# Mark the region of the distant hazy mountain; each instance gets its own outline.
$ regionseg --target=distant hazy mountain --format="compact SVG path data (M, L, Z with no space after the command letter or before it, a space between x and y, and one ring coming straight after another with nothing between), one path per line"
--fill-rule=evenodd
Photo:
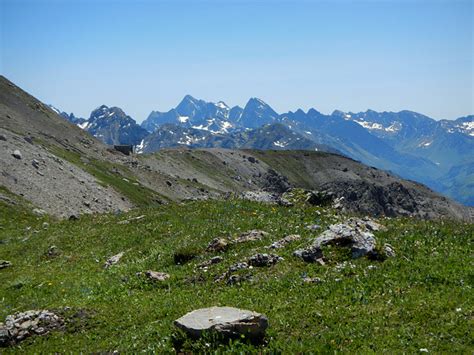
M371 110L359 113L335 111L330 115L323 114L314 109L305 112L301 109L279 115L268 104L257 98L251 98L243 108L238 106L230 107L222 101L216 103L208 102L186 95L176 107L166 112L152 111L146 120L139 126L120 109L101 106L93 112L88 120L78 119L72 114L60 113L63 117L87 130L106 143L136 144L139 152L149 153L163 148L176 146L271 149L282 149L333 150L372 166L391 171L405 178L421 182L440 192L444 192L462 202L471 204L474 191L472 165L474 161L474 116L466 116L453 121L445 120L437 121L427 116L411 111L389 112L378 112Z

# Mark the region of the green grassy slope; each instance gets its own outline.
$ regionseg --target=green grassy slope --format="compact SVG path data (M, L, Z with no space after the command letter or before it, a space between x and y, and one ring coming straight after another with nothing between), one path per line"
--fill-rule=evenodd
M298 206L290 208L234 200L177 204L133 211L126 215L99 215L83 216L77 221L54 221L29 215L20 205L13 206L0 202L0 258L12 261L13 267L0 270L0 320L9 314L30 309L60 310L70 306L69 314L78 312L88 316L76 318L64 332L54 332L44 337L29 338L15 347L1 349L2 353L16 352L39 353L64 352L136 352L140 351L173 352L173 320L196 308L219 305L240 307L264 313L270 320L266 345L254 346L239 342L222 346L221 351L334 352L418 352L422 347L434 352L472 352L473 270L470 258L474 226L465 224L424 222L405 219L387 219L382 221L390 230L376 233L379 242L389 242L397 250L397 257L379 263L365 259L350 260L340 270L335 266L345 260L342 254L325 266L304 263L292 256L293 250L310 242L317 234L304 228L306 224L317 223L324 227L342 218L323 208ZM252 274L253 279L233 286L213 282L214 277L222 273L232 264L259 252L267 252L264 246L287 235L297 233L303 239L275 252L286 259L270 268L256 268L242 272ZM223 254L224 261L205 272L195 266L215 255L204 250L208 242L218 236L235 236L254 227L271 233L265 240L236 245ZM149 269L170 273L171 278L162 284L151 284L135 274ZM192 251L197 257L183 265L174 265L173 253L184 250ZM122 251L125 255L118 264L106 270L102 267L107 258ZM186 349L198 351L210 350L214 346L199 342L185 344ZM303 275L322 278L323 284L305 284L302 280ZM52 244L60 250L60 255L52 259L44 254ZM144 214L143 219L125 224L117 222Z
M163 196L152 190L140 184L132 172L128 168L123 165L93 158L90 158L85 160L81 159L81 154L73 151L64 149L54 145L47 145L51 152L57 156L64 159L89 173L97 179L99 183L105 186L110 186L134 203L139 206L148 206L157 204L167 200Z

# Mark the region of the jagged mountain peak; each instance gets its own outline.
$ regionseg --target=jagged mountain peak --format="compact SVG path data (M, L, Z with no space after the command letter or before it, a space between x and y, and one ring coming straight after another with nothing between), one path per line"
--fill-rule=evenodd
M307 113L308 116L321 115L321 113L315 109L314 108L310 108Z
M230 109L228 105L223 101L219 101L213 105L217 106L219 108L223 109L228 110Z
M261 99L254 97L253 97L249 99L246 105L246 107L270 107L266 102Z
M127 116L123 110L121 108L117 107L110 107L106 105L101 105L92 111L89 120L104 119L115 117L123 118Z

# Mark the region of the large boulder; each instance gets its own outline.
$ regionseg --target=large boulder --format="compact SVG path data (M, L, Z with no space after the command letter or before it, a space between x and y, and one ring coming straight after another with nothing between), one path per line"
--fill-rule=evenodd
M343 223L336 224L329 226L329 228L313 241L312 245L305 249L295 250L294 255L301 258L306 261L313 262L323 258L322 246L333 245L343 247L349 247L353 258L358 258L363 256L367 256L376 258L380 257L376 248L376 239L372 232L385 229L385 227L369 219L364 219L352 218ZM393 249L384 256L391 256L395 254Z
M225 338L239 338L243 336L248 339L253 340L259 340L263 338L268 325L268 320L266 316L252 311L229 307L211 307L196 310L188 313L174 322L175 326L181 329L190 337L196 339L202 336L204 332L215 332L219 335Z

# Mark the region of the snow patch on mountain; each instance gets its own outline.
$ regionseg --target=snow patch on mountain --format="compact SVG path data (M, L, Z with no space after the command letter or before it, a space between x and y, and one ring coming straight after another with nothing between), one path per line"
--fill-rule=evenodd
M274 146L283 148L287 146L288 144L287 142L281 141L280 140L273 142L273 144Z
M391 126L385 127L379 123L374 122L370 122L362 120L352 120L357 123L366 129L370 130L374 130L383 131L394 133L399 131L400 130L402 126L400 122L395 122L390 125ZM348 115L350 119L350 117L352 116Z
M77 126L84 130L87 130L89 127L90 123L87 121L85 121L85 122L77 124Z
M147 145L145 142L145 139L142 139L140 143L135 147L135 152L138 154L142 154Z
M428 147L434 142L432 141L425 141L423 142L422 142L417 146L422 147Z
M474 121L470 121L472 122L464 122L461 124L456 126L461 132L469 135L470 136L474 136Z

